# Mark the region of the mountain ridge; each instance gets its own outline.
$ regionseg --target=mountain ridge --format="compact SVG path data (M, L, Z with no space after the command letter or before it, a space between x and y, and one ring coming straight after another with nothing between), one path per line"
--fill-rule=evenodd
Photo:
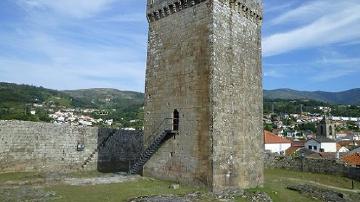
M264 90L264 98L269 99L307 99L325 102L333 104L359 105L360 103L360 88L356 88L344 91L335 92L317 91L301 91L285 88L287 89L284 89Z
M5 101L11 98L18 98L23 97L27 90L33 93L38 94L43 93L56 95L60 94L67 99L72 98L71 102L81 103L81 105L106 105L110 107L109 105L117 105L117 102L122 102L121 106L116 107L124 108L129 104L142 105L144 102L144 93L134 91L122 90L111 88L94 88L74 90L55 90L23 84L19 84L0 82L0 92L5 93L1 100ZM280 89L264 90L264 99L302 100L306 99L324 102L332 104L357 105L360 105L360 88L348 89L350 90L335 92L319 91L304 91L287 88L278 88ZM35 96L28 92L28 97L32 99ZM29 99L25 99L22 101L29 101Z

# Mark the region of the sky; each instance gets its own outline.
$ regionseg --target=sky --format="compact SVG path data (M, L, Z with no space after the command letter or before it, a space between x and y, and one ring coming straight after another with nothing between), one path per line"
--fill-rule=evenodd
M144 91L147 41L147 22L145 16L145 0L63 0L59 1L49 0L0 0L0 81L35 85L59 90L93 88L114 88L122 90ZM337 1L331 0L264 0L264 18L262 36L264 89L290 88L300 90L308 90L339 91L360 87L360 11L360 0Z

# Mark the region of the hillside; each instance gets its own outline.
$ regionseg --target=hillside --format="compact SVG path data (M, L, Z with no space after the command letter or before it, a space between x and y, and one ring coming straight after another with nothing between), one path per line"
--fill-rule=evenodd
M27 85L19 85L17 84L0 82L0 107L15 107L19 105L22 105L34 103L44 103L44 102L67 107L94 107L94 105L83 100L72 97L63 92L44 88L42 87L38 87Z
M99 119L108 120L110 119L114 121L114 125L127 127L132 126L140 127L142 123L142 109L144 98L143 93L116 90L114 89L93 89L66 91L58 91L34 86L0 82L0 120L14 120L37 121L41 121L50 122L49 114L53 113L59 110L69 110L76 109L76 114L80 116L83 115L89 115L94 118ZM130 120L140 120L137 122L130 125ZM87 112L86 109L92 109Z
M292 99L306 99L313 100L335 104L358 105L360 105L360 88L356 88L358 89L353 89L345 91L339 92L335 92L313 91L298 91L290 89L264 90L264 97L267 99L283 99L287 100Z
M80 90L62 91L67 95L80 100L84 101L84 102L93 104L99 108L108 108L125 109L129 107L134 105L138 106L142 106L144 101L144 95L143 93L128 91L121 91L116 89L98 88L92 89L84 89Z

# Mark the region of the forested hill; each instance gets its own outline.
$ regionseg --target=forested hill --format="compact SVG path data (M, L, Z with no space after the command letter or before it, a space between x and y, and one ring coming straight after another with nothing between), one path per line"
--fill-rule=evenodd
M110 108L125 109L131 106L142 106L144 102L144 94L139 92L127 91L121 91L116 89L100 88L96 88L92 89L84 89L80 90L62 91L72 97L83 101L87 103L91 103L101 108Z
M353 89L345 91L339 92L335 92L313 91L298 91L290 89L264 90L264 97L267 99L279 99L292 100L290 99L297 100L306 99L313 100L335 104L358 105L360 105L360 88L356 88L358 89Z
M59 110L75 110L79 112L81 111L85 113L86 109L92 109L90 111L96 111L100 113L90 114L94 118L112 119L116 122L126 126L129 121L135 119L142 119L142 108L144 101L144 94L136 92L115 90L116 89L91 89L67 91L58 91L34 86L0 82L0 120L12 120L41 121L50 122L49 114ZM36 115L32 114L34 110Z
M27 85L19 85L17 84L0 82L0 106L5 107L10 107L20 105L31 104L36 103L40 104L45 103L50 103L59 106L78 108L111 108L126 108L132 105L143 105L144 97L143 93L127 91L122 91L114 89L91 89L67 91L60 91L39 87Z
M95 107L92 103L85 102L80 99L74 98L67 94L59 91L48 89L42 87L38 87L27 85L19 85L17 84L0 82L0 107L5 108L3 107L15 108L27 104L39 103L40 104L45 102L63 106L68 107Z
M59 106L82 108L107 108L126 109L132 106L142 106L144 102L144 94L139 92L126 91L122 91L114 89L100 88L65 91L60 91L27 85L22 85L0 82L0 108L16 106L34 103L52 103ZM360 88L341 92L305 91L298 91L290 89L264 90L264 95L265 99L302 100L306 99L335 104L360 105Z

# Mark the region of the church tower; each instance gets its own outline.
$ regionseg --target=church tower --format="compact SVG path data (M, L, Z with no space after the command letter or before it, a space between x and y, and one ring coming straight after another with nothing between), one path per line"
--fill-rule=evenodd
M331 122L325 115L324 117L320 122L318 125L317 130L317 138L323 138L336 139L336 125Z
M169 130L175 131L172 137L163 142L161 146L145 165L143 171L144 175L162 179L178 181L184 183L208 186L212 191L221 191L227 189L249 188L260 186L263 182L263 107L261 47L262 0L148 0L147 7L147 16L149 23L148 48L146 77L145 104L145 146L149 146L157 134Z

